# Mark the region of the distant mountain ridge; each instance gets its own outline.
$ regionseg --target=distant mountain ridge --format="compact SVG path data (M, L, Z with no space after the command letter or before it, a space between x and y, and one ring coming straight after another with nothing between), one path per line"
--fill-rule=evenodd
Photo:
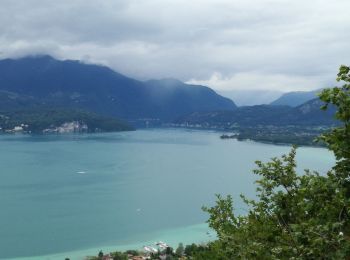
M127 119L152 118L158 118L165 121L169 121L189 113L217 110L233 110L237 107L232 101L219 95L208 87L188 85L179 81L170 79L160 80L154 80L143 82L127 77L104 66L87 64L71 60L60 61L48 56L32 56L19 59L10 59L0 60L0 109L6 108L10 109L30 107L50 106L54 107L77 108L86 110L103 115Z
M278 91L263 89L259 90L260 89L249 89L245 90L241 89L236 89L238 90L224 90L218 91L218 93L233 100L237 106L250 106L257 105L268 104L272 102L278 98L283 94L282 92Z
M204 113L193 113L181 118L168 125L174 127L181 127L201 129L212 129L233 133L231 135L225 134L220 137L223 139L237 138L239 140L251 140L271 143L322 146L323 142L315 142L316 138L325 132L341 123L334 118L336 108L330 105L326 111L320 109L325 104L319 99L313 99L297 107L283 106L260 105L241 107L233 111L215 111Z
M70 60L60 61L48 56L37 56L18 59L10 59L0 60L0 111L16 115L15 119L20 118L15 111L35 111L25 117L29 119L32 115L41 116L45 119L41 125L49 121L47 115L36 111L56 110L57 122L63 122L62 114L65 118L71 119L62 109L70 109L76 113L74 120L97 118L106 128L111 118L119 118L124 119L137 125L137 120L148 122L156 119L159 127L162 123L174 123L174 125L198 125L202 128L206 126L223 129L228 129L232 127L281 126L297 125L302 127L313 126L331 126L337 123L333 118L333 108L325 112L320 110L321 102L318 98L310 100L296 107L297 102L314 96L317 91L292 93L286 94L271 105L246 106L237 108L233 101L219 95L209 87L187 84L175 79L168 79L141 81L127 77L104 66L87 64ZM116 122L113 128L117 128ZM281 105L285 103L289 105Z
M233 111L214 111L206 113L194 113L181 118L175 121L175 124L196 125L215 127L222 129L228 129L232 127L243 127L266 126L288 126L292 125L299 126L330 126L338 124L334 117L335 108L331 107L325 111L320 109L323 103L318 99L313 99L297 107L281 106L261 105L241 107Z
M322 89L318 89L318 90L309 91L305 91L289 92L284 94L280 97L274 101L269 104L274 106L279 105L284 105L294 107L296 107L304 103L313 99L317 98L317 94L322 91Z

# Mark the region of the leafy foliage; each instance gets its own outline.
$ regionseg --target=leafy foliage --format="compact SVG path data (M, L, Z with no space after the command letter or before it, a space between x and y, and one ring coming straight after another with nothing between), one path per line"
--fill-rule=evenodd
M113 252L115 253L111 253L111 255L113 259L114 260L128 260L128 255L127 253L117 252Z
M330 132L319 137L337 157L336 165L325 175L307 170L302 175L296 172L296 150L294 146L289 154L265 163L257 161L257 168L254 172L261 178L257 181L257 200L250 200L242 196L249 208L248 214L243 216L235 216L233 202L231 196L222 197L218 194L215 206L203 208L209 215L208 225L217 232L218 240L210 244L206 253L207 257L214 255L221 257L218 259L348 259L350 254L350 129L350 68L342 65L337 79L346 82L344 86L323 90L319 98L325 103L324 110L329 106L333 106L337 108L335 116L342 124ZM194 258L201 259L206 259L201 256Z
M182 256L184 253L185 247L184 249L183 243L179 243L178 247L175 252L177 254L175 255Z
M343 81L347 83L340 87L335 87L331 89L326 89L320 94L320 99L327 103L321 108L327 109L329 105L334 105L338 108L334 116L339 120L343 122L343 126L334 129L329 133L324 135L319 138L329 145L329 149L333 151L338 161L335 169L344 179L348 181L350 169L350 83L350 67L342 65L340 68L337 79L337 81Z

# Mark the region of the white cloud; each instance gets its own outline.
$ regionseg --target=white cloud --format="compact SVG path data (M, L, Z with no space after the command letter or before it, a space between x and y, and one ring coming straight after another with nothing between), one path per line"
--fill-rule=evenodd
M333 83L338 66L349 62L350 54L347 50L350 36L348 32L350 1L346 0L329 1L323 0L306 1L302 0L180 0L176 1L168 0L106 0L102 1L86 0L62 0L58 1L36 0L17 1L3 0L0 4L0 41L1 57L16 57L28 54L46 53L61 58L81 59L105 64L124 74L141 79L173 77L186 81L207 83L213 87L219 89L241 88L297 90L302 89L307 90L326 86Z
M234 74L233 76L227 77L223 76L220 72L215 72L209 79L205 80L200 80L192 79L186 82L192 84L204 85L211 86L215 89L220 91L239 90L250 90L267 89L269 90L286 92L293 91L302 91L308 89L316 89L324 85L325 79L321 77L310 77L294 75L275 74L271 74L255 72L245 72Z

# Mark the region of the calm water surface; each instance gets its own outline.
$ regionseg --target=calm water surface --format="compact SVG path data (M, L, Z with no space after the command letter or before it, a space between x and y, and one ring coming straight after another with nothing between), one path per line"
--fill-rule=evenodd
M255 192L253 169L255 160L267 160L274 156L278 156L289 151L290 147L232 140L221 140L218 133L201 131L175 130L162 130L158 129L119 133L52 136L0 136L0 235L0 257L5 258L44 255L114 245L130 245L155 240L157 232L169 230L169 234L176 234L178 241L188 241L191 237L191 232L184 227L196 227L205 221L207 216L201 210L201 206L211 204L215 193L234 195L237 212L244 213L246 208L239 199L240 192L253 197ZM301 171L308 168L324 172L332 166L334 158L328 150L317 148L299 148L298 153L298 167ZM205 230L199 230L193 240L205 239Z

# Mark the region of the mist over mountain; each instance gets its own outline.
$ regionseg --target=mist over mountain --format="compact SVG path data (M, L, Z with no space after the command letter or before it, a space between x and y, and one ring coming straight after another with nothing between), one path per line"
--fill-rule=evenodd
M0 61L0 108L17 109L15 108L46 106L85 109L103 115L128 119L151 118L157 118L164 121L172 120L180 116L194 112L218 110L232 110L236 108L234 102L219 95L208 87L188 85L174 79L154 80L143 82L127 77L104 66L80 63L80 61L67 60L61 61L46 55L42 56L32 56L19 59L6 59Z
M280 97L274 101L269 104L273 105L285 105L293 107L296 107L310 100L317 98L317 94L321 92L321 88L317 90L311 91L305 91L289 92L284 94Z
M280 97L283 93L279 91L269 90L221 90L223 91L218 91L218 93L233 100L237 106L248 106L257 105L268 104Z
M130 121L152 119L156 119L162 122L185 122L194 124L206 122L212 124L226 124L233 123L241 125L313 125L329 125L334 123L331 115L331 111L326 113L320 110L320 101L314 98L319 90L310 92L295 92L287 93L269 105L261 105L237 107L233 101L218 94L210 88L203 86L186 84L176 79L168 79L141 81L127 77L104 66L87 64L71 60L60 61L48 56L32 56L19 59L6 59L0 61L0 111L31 109L38 111L37 109L58 108L81 109L105 116L126 119ZM246 99L245 103L260 102L280 93L276 92L267 92L265 96L259 91L242 91L235 96L240 96Z

